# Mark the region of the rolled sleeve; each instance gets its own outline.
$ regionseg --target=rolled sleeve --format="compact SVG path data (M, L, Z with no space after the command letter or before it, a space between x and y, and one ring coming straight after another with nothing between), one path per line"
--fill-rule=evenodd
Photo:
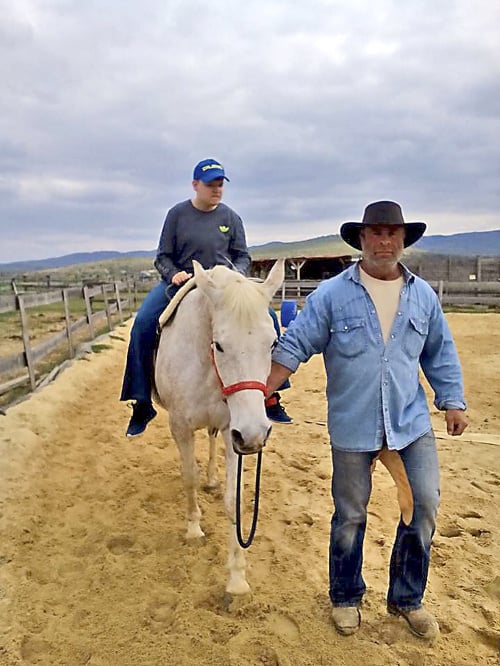
M300 363L306 362L314 355L324 352L329 340L330 330L328 315L328 308L325 301L328 292L320 285L317 290L307 297L305 305L296 318L290 324L287 330L278 342L277 346L273 353L273 360L295 372Z
M272 355L272 360L277 363L287 368L293 372L295 372L299 366L301 362L297 357L293 355L289 352L283 349L276 348Z
M442 400L440 401L436 401L435 404L436 408L442 411L453 409L464 410L468 407L464 401L456 400Z

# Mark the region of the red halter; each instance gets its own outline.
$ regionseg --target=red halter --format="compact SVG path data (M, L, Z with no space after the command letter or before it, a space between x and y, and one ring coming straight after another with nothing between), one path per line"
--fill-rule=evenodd
M215 361L214 348L215 343L212 343L211 348L211 357L221 391L224 398L237 392L244 390L260 390L266 397L267 389L265 384L261 382L252 380L237 382L224 387L224 385L221 378Z

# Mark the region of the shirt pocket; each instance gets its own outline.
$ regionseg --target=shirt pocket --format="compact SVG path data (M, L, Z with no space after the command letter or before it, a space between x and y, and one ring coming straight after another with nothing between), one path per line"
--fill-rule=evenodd
M359 355L366 349L367 343L365 324L364 320L360 318L349 318L336 321L330 330L331 339L335 352L345 357L353 357Z
M410 317L408 323L408 327L403 339L403 347L405 351L410 358L415 358L419 357L422 351L428 334L429 327L428 320L416 317Z

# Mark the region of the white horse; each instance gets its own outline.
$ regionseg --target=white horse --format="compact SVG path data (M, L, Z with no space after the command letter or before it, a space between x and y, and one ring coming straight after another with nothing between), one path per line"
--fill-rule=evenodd
M221 432L225 445L226 472L225 507L230 524L229 528L228 579L225 591L230 595L241 595L250 591L246 578L244 552L238 543L235 532L235 507L237 454L258 453L267 441L271 428L264 406L265 387L271 364L271 352L276 340L276 334L268 309L272 296L284 280L284 260L275 263L264 283L249 279L221 265L207 271L193 261L196 289L188 292L180 303L173 319L162 328L155 365L156 400L168 411L171 432L179 449L182 473L187 500L187 539L204 537L200 524L201 513L197 500L199 476L194 449L194 431L207 427L209 439L208 488L217 487L216 444L217 431Z

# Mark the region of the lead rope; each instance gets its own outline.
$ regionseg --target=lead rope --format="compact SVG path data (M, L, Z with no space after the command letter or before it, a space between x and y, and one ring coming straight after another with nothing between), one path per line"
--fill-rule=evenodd
M241 493L242 471L242 455L238 453L237 481L236 490L236 532L239 545L244 549L248 548L251 544L255 534L257 523L259 507L260 484L262 456L262 450L260 450L257 455L256 473L255 480L255 490L254 505L251 529L248 537L246 541L243 539L241 525Z

